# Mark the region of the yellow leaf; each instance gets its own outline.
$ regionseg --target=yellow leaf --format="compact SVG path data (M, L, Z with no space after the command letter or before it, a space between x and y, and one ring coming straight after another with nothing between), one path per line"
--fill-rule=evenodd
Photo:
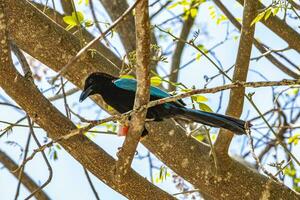
M251 23L251 26L258 22L264 17L265 13L266 12L261 12L263 13L259 13Z
M121 75L120 78L129 79L134 79L136 78L132 75L127 74L125 75Z
M179 6L179 2L177 2L173 4L166 8L168 9L171 10L169 9L175 8L178 4Z
M82 12L78 11L75 13L76 12L72 12L72 19L73 17L74 21L77 21L77 17L78 19L79 24L81 24L84 20L84 16Z
M192 98L195 102L207 102L208 100L209 99L202 95L193 95Z
M64 19L63 20L66 24L74 26L77 25L76 19L75 21L72 16L66 16L62 18Z
M197 53L196 56L195 60L196 59L198 61L199 61L202 55L201 53Z
M193 19L194 18L197 16L198 10L199 9L193 8L190 10L190 15Z
M201 141L203 141L205 138L205 136L201 134L197 134L199 135L193 136L196 140Z
M202 103L198 103L199 105L199 109L203 111L209 112L213 112L211 108L206 104Z
M155 76L151 77L151 81L150 79L151 82L152 87L153 86L157 86L161 85L162 81L162 79L158 76Z

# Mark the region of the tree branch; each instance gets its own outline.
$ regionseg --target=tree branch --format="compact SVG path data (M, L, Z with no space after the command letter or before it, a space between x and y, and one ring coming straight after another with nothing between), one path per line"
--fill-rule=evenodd
M255 26L251 26L252 21L256 17L257 1L249 0L245 0L244 10L243 15L243 26L242 26L240 39L235 68L233 76L233 81L246 81L247 76L249 67L252 46L254 38ZM244 101L244 97L245 89L243 88L238 88L230 90L230 97L228 106L226 112L227 115L239 118L242 113ZM233 137L233 133L225 129L221 129L215 143L216 151L222 154L227 155L229 146Z
M137 88L134 105L134 109L138 109L142 106L147 105L150 99L150 89L149 91L150 83L149 71L150 63L150 26L148 4L148 0L141 0L137 5L135 11L136 11L135 18L137 48L136 52L137 62L136 72L137 80ZM129 135L125 139L123 146L119 153L118 158L119 158L116 164L116 179L120 182L122 177L126 175L127 171L131 164L139 141L141 134L144 129L144 126L147 112L147 108L135 113L132 117L131 124L129 130Z

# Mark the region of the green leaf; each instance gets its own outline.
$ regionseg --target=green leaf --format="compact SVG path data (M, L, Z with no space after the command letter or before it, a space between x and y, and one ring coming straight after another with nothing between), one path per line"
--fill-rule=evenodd
M162 79L158 76L154 76L150 78L152 79L150 81L152 86L157 86L161 85L162 81Z
M75 26L80 24L83 23L84 19L84 17L82 13L81 12L76 12L77 14L77 17L76 17L76 16L75 12L74 11L71 16L67 16L63 17L63 21L67 24L69 25L66 28L66 30L69 30ZM77 19L78 16L79 23L77 20Z
M202 55L201 53L197 53L196 56L195 60L196 58L196 61L199 61Z
M86 27L90 27L94 25L93 21L91 20L87 20L84 22L85 26Z
M63 20L66 24L70 25L75 26L77 25L76 19L75 21L72 16L65 16L64 18L63 16Z
M299 91L299 88L290 88L287 92L288 95L297 95Z
M174 8L179 5L179 2L177 2L173 4L166 8L169 10Z
M76 23L77 21L77 17L78 19L79 24L81 24L84 20L84 16L82 12L78 11L75 13L76 12L72 12L72 18L73 18Z
M270 10L269 8L265 13L264 20L267 20L270 16L272 12L271 8Z
M53 160L57 160L58 158L57 151L54 150L53 153Z
M234 36L233 39L235 41L237 41L239 38L238 34L237 36Z
M134 79L136 78L132 75L126 74L125 75L121 75L120 78L129 79Z
M89 4L89 0L85 0L85 5L88 5ZM79 5L83 3L83 0L79 0L78 5L79 3Z
M208 100L209 99L202 95L193 95L192 98L195 102L199 103L200 102L207 102Z
M218 26L221 22L225 21L229 20L228 19L225 15L221 15L217 20L216 24L217 23Z
M190 9L190 15L193 19L194 18L197 16L198 10L197 8L194 8Z
M299 141L300 137L300 134L298 133L292 136L288 139L288 143L294 143L292 144L297 145Z
M278 13L279 9L279 7L275 7L277 8L273 8L272 11L273 16L274 16Z
M251 26L258 22L264 17L265 13L266 12L261 12L263 13L259 13L251 23Z
M202 103L198 103L199 105L199 109L203 111L209 112L213 112L213 110L206 104Z
M199 135L193 136L196 140L201 141L203 141L205 138L205 136L201 134L197 134Z
M296 178L295 177L294 182L298 184L299 182L300 184L300 178Z
M294 169L289 168L285 168L284 170L284 174L285 174L292 177L296 175L296 170Z

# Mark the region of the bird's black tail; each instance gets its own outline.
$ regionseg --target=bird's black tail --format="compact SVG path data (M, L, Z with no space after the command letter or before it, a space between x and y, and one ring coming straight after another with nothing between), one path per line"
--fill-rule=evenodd
M231 131L236 134L243 135L241 134L246 134L245 129L245 121L228 116L223 115L215 113L206 112L204 111L196 110L185 108L180 108L176 107L177 112L176 113L180 115L182 117L191 120L195 122L200 123L214 127L224 128Z

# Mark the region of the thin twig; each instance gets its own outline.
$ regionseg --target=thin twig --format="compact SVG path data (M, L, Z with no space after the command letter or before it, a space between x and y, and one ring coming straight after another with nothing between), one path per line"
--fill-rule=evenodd
M99 196L96 190L94 185L93 184L88 172L86 168L82 168L84 169L84 174L85 172L86 177L91 188L96 199L99 200L100 200Z
M48 160L46 155L43 150L41 150L42 156L48 168L49 174L48 178L45 182L44 184L43 184L38 188L32 192L29 196L25 198L25 200L29 200L32 197L37 193L43 189L43 188L49 184L52 179L53 175L53 171L51 166ZM34 132L33 125L33 123L28 115L27 114L27 118L29 126L30 132L36 143L39 148L41 148L41 145L36 136Z
M24 165L19 172L18 177L19 181L18 182L17 188L15 196L15 200L17 200L19 195L21 184L23 176L23 173L25 169L25 165ZM28 154L30 144L31 136L30 131L27 138L27 140L24 152L23 163L26 159Z
M250 150L254 159L255 159L256 163L258 166L264 173L275 181L279 183L279 180L272 174L265 169L261 163L259 159L255 153L253 143L253 139L251 135L250 129L248 128L246 128L246 133L248 137L249 141L248 142Z
M117 24L121 22L135 7L140 0L136 0L136 2L130 7L115 21L111 25L109 28L97 37L95 38L90 42L83 48L74 56L70 59L66 65L59 71L57 75L53 78L51 82L52 84L56 81L59 76L63 75L70 66L74 63L89 49L99 40L106 36L111 30L117 26Z

